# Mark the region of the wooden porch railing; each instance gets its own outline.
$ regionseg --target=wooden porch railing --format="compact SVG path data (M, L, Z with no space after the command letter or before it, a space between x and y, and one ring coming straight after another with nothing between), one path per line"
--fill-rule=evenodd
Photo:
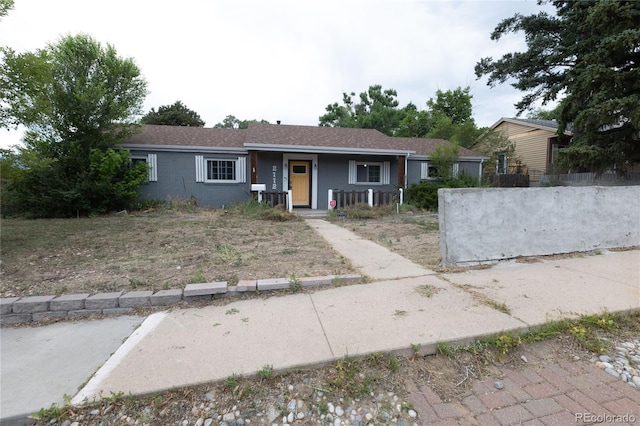
M285 209L288 209L287 200L288 192L270 191L261 191L262 198L262 202L269 204L272 208L278 205L283 205Z
M332 189L329 196L331 200L335 201L334 209L341 209L359 204L367 204L371 206L391 205L397 203L402 203L402 194L401 190L344 190Z

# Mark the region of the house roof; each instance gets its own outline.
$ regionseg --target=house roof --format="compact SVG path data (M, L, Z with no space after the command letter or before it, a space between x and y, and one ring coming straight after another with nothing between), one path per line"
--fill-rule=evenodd
M503 122L507 122L524 125L537 129L542 129L557 132L559 125L556 120L525 119L523 118L507 118L503 117L491 126L491 129L494 129ZM566 134L570 134L571 126L570 128L570 124L565 131Z
M181 126L155 125L142 125L142 132L134 135L130 137L125 141L125 145L150 145L173 146L210 147L226 147L243 148L243 144L246 136L246 130Z
M247 129L231 129L152 125L144 125L141 133L131 136L123 145L129 147L153 145L155 148L162 147L167 150L173 147L184 149L193 148L249 150L300 151L319 152L397 155L408 153L419 156L429 156L437 144L449 144L447 140L437 139L413 138L398 138L390 137L374 129L345 128L251 123ZM486 158L480 154L465 148L460 148L460 157Z

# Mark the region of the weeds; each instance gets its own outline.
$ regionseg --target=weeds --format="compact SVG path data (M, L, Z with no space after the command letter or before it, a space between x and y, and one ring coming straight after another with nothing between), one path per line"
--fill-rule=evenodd
M206 278L204 276L202 271L198 270L197 270L190 279L189 282L191 284L205 283L206 282Z
M146 288L149 287L149 283L141 279L135 278L130 278L129 280L129 284L132 289L142 288Z
M257 374L260 379L260 381L262 381L270 379L273 375L273 366L271 365L264 365L262 369L258 370Z
M223 386L227 389L232 390L238 387L242 378L243 377L235 373L225 379L223 383Z
M289 281L289 288L291 292L295 293L299 292L302 288L301 282L300 281L297 277L295 273L294 273L290 276Z
M335 392L343 392L351 397L356 398L369 394L372 390L374 385L380 378L368 374L364 374L361 360L347 355L347 356L335 362L332 374L327 380L329 389Z
M436 352L438 355L442 355L451 358L453 357L455 353L455 349L450 346L451 345L446 342L437 342L436 347Z
M438 293L441 289L432 285L424 284L426 285L421 285L416 288L416 292L425 297L429 298L433 296Z
M216 254L219 260L224 264L235 266L239 266L242 264L242 260L241 253L234 247L230 245L226 244L216 244L215 248Z
M400 364L396 356L392 354L390 354L388 358L388 366L391 371L391 372L395 373L399 370L400 366Z
M64 420L68 417L67 411L69 407L65 406L61 407L54 403L48 408L42 408L36 413L31 416L35 419L41 422L49 422L55 420L59 421Z
M421 347L421 345L419 344L411 343L410 346L413 352L411 359L412 362L415 361L419 354Z
M486 299L486 304L494 309L506 314L510 316L511 312L507 305L504 303L500 303L490 299Z
M344 284L345 280L341 277L333 277L331 284L334 286L340 286Z

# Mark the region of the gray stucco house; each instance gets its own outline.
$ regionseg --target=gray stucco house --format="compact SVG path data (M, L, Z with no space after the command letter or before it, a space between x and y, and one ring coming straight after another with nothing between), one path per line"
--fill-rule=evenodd
M253 123L246 129L228 129L149 125L143 126L142 132L131 137L121 145L130 151L133 161L146 161L149 166L149 182L141 187L141 198L146 199L185 199L194 197L201 206L218 207L248 200L252 184L264 184L266 191L281 192L291 191L292 206L326 210L329 206L329 190L360 191L371 188L375 190L395 190L408 187L412 183L430 179L430 154L436 145L450 143L444 140L415 138L392 138L376 130ZM465 148L460 148L459 162L454 166L454 172L481 177L483 163L488 158Z

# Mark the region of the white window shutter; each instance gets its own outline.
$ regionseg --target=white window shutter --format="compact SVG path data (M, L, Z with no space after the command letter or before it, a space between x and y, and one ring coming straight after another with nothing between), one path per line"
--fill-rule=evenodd
M157 154L148 154L147 162L148 166L148 179L150 182L154 182L158 180L157 173Z
M390 182L390 162L388 161L384 161L382 166L382 170L381 183L387 186Z
M239 157L236 163L236 179L238 183L246 183L246 157Z
M356 161L354 160L349 160L349 167L348 184L356 184L357 176L357 172Z
M196 182L204 182L205 178L205 174L204 170L205 168L204 161L204 157L200 155L196 155L195 160Z
M452 174L454 178L457 178L459 173L459 163L454 163L452 167Z
M420 179L429 179L428 170L429 163L427 162L421 162L421 168Z

